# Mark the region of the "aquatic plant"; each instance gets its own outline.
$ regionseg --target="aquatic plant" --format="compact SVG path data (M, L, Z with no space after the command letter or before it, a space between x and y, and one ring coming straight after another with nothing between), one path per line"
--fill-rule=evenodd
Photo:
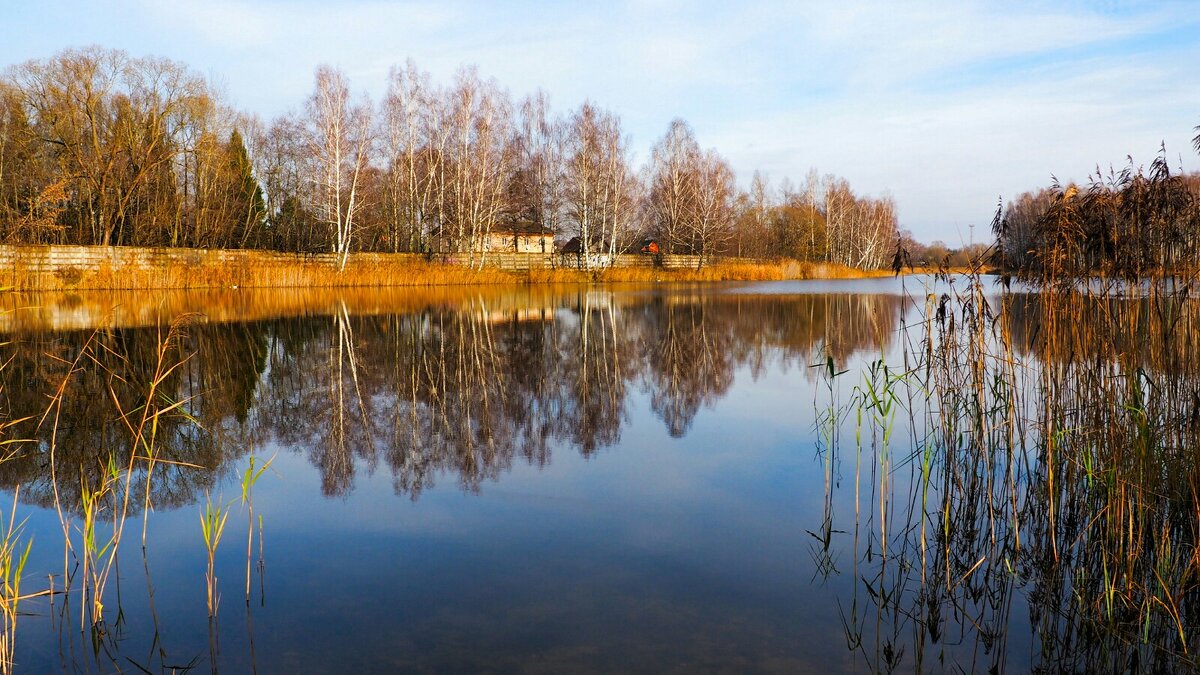
M253 502L253 487L274 461L274 456L256 468L257 457L251 453L246 470L242 473L240 485L241 491L241 503L246 508L248 521L246 564L246 603L250 602L251 572L251 562L253 547L255 517ZM260 544L262 539L262 515L258 516ZM262 552L260 548L259 566L263 566Z
M32 546L32 539L23 539L23 522L18 524L15 517L19 491L14 491L13 501L7 522L0 519L0 618L0 672L7 673L13 672L16 634L20 603L25 600L46 595L49 591L43 591L30 594L22 594L21 587L24 571Z
M1009 613L1018 592L1027 598L1038 649L1033 667L1057 670L1191 669L1197 666L1192 650L1200 631L1194 618L1200 591L1200 473L1193 461L1200 448L1200 371L1192 364L1200 349L1191 329L1196 312L1184 298L1163 294L1132 298L1110 292L1052 290L1034 295L1007 293L988 298L980 276L947 278L951 291L925 300L923 319L906 330L903 376L889 379L879 361L867 368L848 417L864 421L879 442L888 438L892 396L907 402L912 447L907 458L882 441L869 446L878 466L871 487L880 507L865 519L873 532L864 551L855 537L856 568L877 611L873 627L855 598L843 618L849 644L880 671L950 660L957 649L944 641L951 627L983 650L986 661L967 661L971 669L1006 669ZM906 512L885 508L892 503L908 505Z
M1171 173L1164 145L1147 169L1131 164L1120 171L1111 170L1106 176L1096 171L1083 186L1053 184L1048 205L1031 223L1013 223L1007 215L992 222L1000 251L1006 252L1004 263L1023 280L1042 286L1056 285L1064 288L1091 277L1108 277L1140 284L1170 277L1193 278L1200 268L1200 203L1184 176ZM1010 237L1021 240L1020 246L1008 246Z
M229 514L229 510L227 506L219 504L214 505L210 498L206 498L205 506L200 516L202 535L206 551L207 568L205 577L206 583L208 615L211 618L216 616L219 602L219 595L217 591L217 577L215 571L215 558L216 550L220 542Z

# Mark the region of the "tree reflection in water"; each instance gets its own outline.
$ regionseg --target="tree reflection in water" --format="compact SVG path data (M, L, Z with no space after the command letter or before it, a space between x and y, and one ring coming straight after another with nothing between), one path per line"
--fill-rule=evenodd
M525 297L477 293L438 298L394 313L372 307L369 295L319 299L288 298L288 308L303 307L299 315L281 318L262 308L260 320L206 323L204 315L192 317L166 347L172 367L158 384L165 330L153 326L49 331L29 329L31 325L52 323L60 314L44 313L28 324L8 316L12 338L0 379L4 420L29 418L6 430L5 439L21 439L16 457L0 464L0 485L19 490L21 500L49 509L58 501L64 508L63 530L76 538L84 492L93 493L106 482L102 461L129 468L130 514L147 507L164 510L194 505L241 468L248 454L270 448L302 456L316 469L325 496L345 496L354 490L356 476L387 468L396 493L416 500L437 481L452 477L464 491L477 491L519 463L546 466L554 449L570 448L586 457L620 442L632 400L642 396L672 437L685 436L702 408L727 395L739 369L756 378L775 368L795 368L799 377L814 378L807 365L826 352L844 358L858 350L880 351L894 333L902 300L892 296L800 296L785 298L666 292L620 293L580 289ZM90 640L70 629L62 667L93 661L103 671L117 662L123 618L119 597L114 610L96 612ZM155 420L153 465L129 454L142 441L120 417L150 405L170 411ZM142 550L155 639L159 629L150 559ZM69 303L61 315L76 321L87 300ZM142 667L169 664L167 652L160 648ZM48 398L62 386L52 417L43 417ZM215 617L209 626L214 667L217 659ZM144 312L125 310L134 323L146 324ZM63 569L66 584L76 583L71 569ZM68 615L69 593L58 620Z
M396 305L365 294L286 298L284 311L255 305L255 321L191 323L171 348L180 365L159 386L159 408L178 400L183 406L158 420L159 453L148 502L160 510L195 504L251 451L274 447L308 460L326 496L347 496L360 476L387 470L396 493L415 500L442 479L474 492L519 464L546 466L563 449L589 456L620 443L633 413L647 408L671 437L687 437L704 409L729 395L737 381L785 370L817 391L819 452L827 492L811 527L817 572L832 580L849 649L876 672L946 667L1006 671L1031 639L1030 668L1047 671L1168 670L1193 667L1200 563L1196 519L1200 490L1200 392L1195 309L1174 297L1137 299L1009 294L990 314L974 286L951 298L928 297L922 320L903 328L904 299L890 295L744 295L683 288L440 293ZM155 375L162 332L152 326L40 332L9 316L12 331L0 380L0 412L8 421L33 416L4 431L7 439L28 438L0 468L0 482L31 504L54 506L48 449L56 443L59 496L68 509L102 481L100 458L126 463L132 439L118 415L141 408ZM835 375L843 365L880 356L901 359L903 367ZM59 383L64 383L56 424L40 416ZM131 481L136 495L148 486L144 472ZM238 308L245 299L219 296Z
M436 306L402 314L354 315L344 303L334 304L330 315L272 319L243 323L194 323L185 329L177 357L191 356L166 384L168 395L188 403L159 430L166 461L156 472L151 501L157 509L192 503L252 448L274 444L305 455L319 471L325 495L344 495L353 489L355 472L385 466L392 473L396 492L416 498L441 475L453 475L464 489L473 491L508 470L515 459L539 466L549 463L555 443L575 448L585 456L619 442L631 391L646 391L652 409L673 437L684 436L701 408L725 396L739 367L757 377L773 362L813 379L807 365L828 351L843 359L857 350L880 350L896 329L902 300L897 296L795 296L790 298L653 293L641 296L583 290L561 293L539 307L507 307L481 294L450 308ZM153 328L19 334L9 347L12 361L2 372L10 418L34 415L9 435L36 439L37 447L47 449L52 426L35 424L53 387L67 381L57 438L60 465L88 473L97 470L96 453L128 452L128 440L121 436L113 394L124 410L136 409L152 373L160 332ZM52 499L45 452L27 452L0 466L0 479L6 487L22 485L22 498L47 507ZM68 379L67 367L85 346L96 355ZM78 480L60 478L60 490L80 485ZM63 501L76 504L78 495L66 494Z

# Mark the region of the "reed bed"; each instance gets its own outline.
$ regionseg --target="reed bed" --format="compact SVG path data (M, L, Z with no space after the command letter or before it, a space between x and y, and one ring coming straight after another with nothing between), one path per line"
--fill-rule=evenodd
M739 262L719 262L698 268L618 267L589 270L567 269L538 269L529 271L528 281L532 283L571 283L594 282L618 283L631 282L709 282L732 281L763 281L829 279L849 279L890 276L891 272L884 270L861 270L831 263L816 263L792 260L778 260L753 263Z
M328 261L294 256L253 252L237 252L243 254L231 259L197 257L193 264L179 264L176 260L156 261L102 261L97 264L58 267L48 273L40 268L18 264L10 269L4 281L11 289L22 291L186 289L324 287L328 288L411 287L480 284L514 284L522 278L517 274L495 269L479 269L414 260L409 256L390 257L381 255L352 257L344 269Z
M818 263L786 259L755 261L719 259L702 267L680 266L675 261L663 267L646 265L622 265L584 270L558 266L540 267L546 260L531 261L532 269L512 270L498 266L472 266L438 261L412 254L358 254L350 257L344 269L329 255L310 256L245 250L119 249L76 247L7 247L0 258L9 263L0 280L9 289L28 292L102 290L271 288L401 288L467 285L510 285L524 283L760 281L807 279L846 279L887 275L886 270L861 270L831 263Z
M563 268L530 270L528 279L530 283L582 283L593 282L616 283L745 281L760 281L810 278L806 264L792 262L788 263L736 264L714 264L699 269L689 268L666 269L653 267L621 268L617 267L592 270L565 269Z
M952 661L969 670L1078 672L1195 670L1200 621L1200 375L1193 309L1181 290L1169 294L1155 284L1143 298L1116 296L1111 287L1070 289L1055 283L1036 295L990 294L978 274L953 283L951 292L926 298L919 322L904 329L903 363L871 365L842 412L826 415L849 426L828 443L834 456L855 459L856 517L852 531L856 573L866 582L864 599L856 593L844 614L847 639L878 672L901 671ZM1010 664L1007 645L1017 595L1024 596L1037 647L1029 664Z

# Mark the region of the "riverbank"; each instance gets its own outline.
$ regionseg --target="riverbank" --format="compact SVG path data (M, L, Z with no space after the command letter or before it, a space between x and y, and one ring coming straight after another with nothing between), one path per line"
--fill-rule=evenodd
M647 256L617 256L608 268L584 270L562 266L572 259L558 260L554 256L506 254L484 257L484 266L471 265L469 258L446 256L434 258L413 254L358 253L350 255L343 270L331 254L308 255L248 250L225 250L60 246L0 246L0 289L28 291L259 288L413 287L459 285L574 283L750 281L855 278L890 275L887 270L861 270L825 263L720 259L697 268L692 256L666 256L657 261Z

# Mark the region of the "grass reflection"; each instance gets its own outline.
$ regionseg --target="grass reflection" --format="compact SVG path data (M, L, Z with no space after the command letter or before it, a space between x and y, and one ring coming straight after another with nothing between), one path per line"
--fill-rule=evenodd
M1123 298L1075 290L989 298L980 279L966 279L944 296L928 298L922 320L903 333L903 362L892 371L880 362L861 374L850 401L830 415L842 428L826 450L840 463L854 457L854 513L830 513L838 503L830 494L822 531L854 532L849 547L855 588L841 603L847 642L874 670L890 672L942 667L949 662L970 671L1035 670L1053 672L1193 670L1200 557L1200 472L1195 461L1200 445L1200 385L1190 355L1194 347L1190 307L1181 294ZM1034 644L1030 663L1016 663L1009 643L1026 607Z

